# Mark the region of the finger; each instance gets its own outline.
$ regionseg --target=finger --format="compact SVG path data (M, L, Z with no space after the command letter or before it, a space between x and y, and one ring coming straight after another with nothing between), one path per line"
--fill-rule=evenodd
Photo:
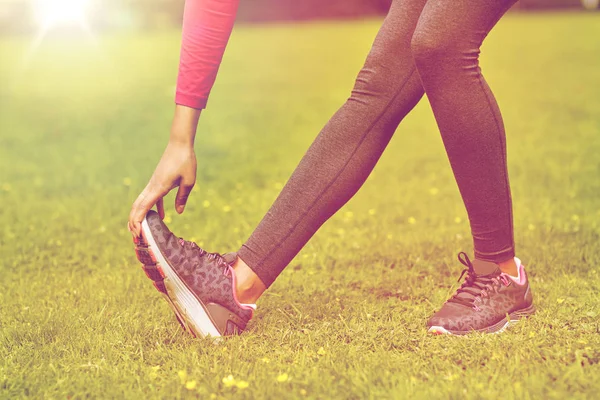
M162 197L160 198L159 198L156 204L158 213L162 221L165 217L164 204L164 198Z
M141 223L147 213L156 203L159 198L163 197L166 193L148 186L147 186L138 197L134 203L130 215L130 221L134 229L134 233L139 236L141 232Z
M175 200L175 205L176 211L180 214L183 212L189 196L194 186L194 183L187 183L181 182Z

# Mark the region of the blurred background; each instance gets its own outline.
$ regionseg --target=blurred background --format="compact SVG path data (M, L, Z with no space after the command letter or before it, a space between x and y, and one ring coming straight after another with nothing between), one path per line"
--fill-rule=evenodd
M261 300L251 333L217 346L182 335L171 311L148 281L137 262L126 221L132 203L145 186L167 142L172 122L184 0L0 0L0 399L40 398L159 399L176 397L221 399L292 398L531 399L598 398L600 391L600 101L600 0L523 0L492 30L483 47L481 67L501 107L506 130L518 254L527 264L540 313L508 336L472 337L468 342L425 335L425 319L447 298L462 268L454 259L459 251L471 252L470 226L428 101L424 98L405 120L361 191L319 231ZM347 98L391 0L240 0L239 17L197 135L198 181L182 215L174 213L172 194L165 200L167 225L177 234L212 252L237 250L259 222L322 127ZM246 389L224 386L223 376L247 381ZM290 381L277 380L284 372Z
M169 26L180 26L184 0L0 0L0 33L25 33L34 31L41 24L47 24L49 19L60 20L60 30L71 24L77 24L83 16L90 27L96 31L105 30L142 29L163 29ZM324 2L320 0L242 0L237 21L261 22L272 21L288 21L341 18L352 18L385 14L392 0L333 0ZM598 11L600 4L600 0L521 0L514 6L515 10L527 11L536 10L569 9L573 10L582 9Z

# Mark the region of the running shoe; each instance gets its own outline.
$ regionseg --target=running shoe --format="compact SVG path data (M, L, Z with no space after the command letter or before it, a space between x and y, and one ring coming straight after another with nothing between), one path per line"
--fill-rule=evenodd
M518 268L519 276L515 277L502 272L497 264L478 260L471 261L465 252L461 252L458 256L459 261L468 268L462 271L459 282L466 273L466 279L456 292L428 322L429 332L436 334L448 334L461 335L473 332L494 333L501 333L510 325L534 313L533 299L526 272L519 259L515 258Z
M149 211L142 223L142 232L141 237L134 239L137 258L142 264L147 276L152 280L157 290L162 293L174 311L181 325L194 336L207 336L218 337L239 334L244 331L256 308L255 304L242 304L237 300L235 288L235 275L232 265L237 257L235 253L226 254L210 253L201 248L195 243L176 237L167 227L155 211Z

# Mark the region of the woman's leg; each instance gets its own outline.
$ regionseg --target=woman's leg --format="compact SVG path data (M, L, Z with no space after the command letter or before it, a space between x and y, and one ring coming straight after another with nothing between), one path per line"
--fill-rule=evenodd
M479 49L485 37L500 18L513 4L515 0L429 0L424 8L412 40L413 53L420 76L438 123L453 171L469 215L475 248L475 261L471 261L465 253L459 254L459 259L468 269L467 278L456 292L428 321L429 332L460 334L476 331L489 333L502 331L511 323L534 313L533 299L525 270L514 256L511 198L507 173L505 135L501 116L493 95L482 76L478 61Z
M514 248L511 197L507 171L505 135L502 119L497 103L480 70L478 58L483 40L501 17L515 2L514 0L429 0L425 6L412 39L412 49L419 74L436 118L452 168L469 216L474 242L475 258L499 264L507 261L510 265L514 257Z
M264 284L268 287L325 221L329 218L351 198L362 185L374 167L403 117L418 103L424 93L414 63L410 47L410 41L425 0L395 0L375 40L364 66L358 76L351 96L326 125L310 147L279 196L251 236L239 251L240 262L245 262ZM256 300L250 296L247 301Z

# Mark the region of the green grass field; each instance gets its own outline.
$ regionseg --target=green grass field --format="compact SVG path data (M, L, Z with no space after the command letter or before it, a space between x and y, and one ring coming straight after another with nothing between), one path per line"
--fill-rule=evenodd
M130 205L147 181L165 145L172 114L179 45L177 32L76 38L48 38L34 51L25 37L0 39L0 360L0 398L334 398L598 398L600 380L600 14L512 14L503 19L484 46L482 66L502 108L507 129L518 254L528 266L539 312L502 335L458 337L427 336L424 323L454 289L462 267L455 259L457 251L472 251L468 222L427 101L423 101L401 125L391 145L361 192L320 231L259 302L259 312L244 335L219 343L187 337L136 261L126 223ZM170 195L168 222L178 235L196 240L211 251L234 251L250 234L321 127L346 98L380 22L373 21L237 27L197 135L198 183L184 215L174 214Z

